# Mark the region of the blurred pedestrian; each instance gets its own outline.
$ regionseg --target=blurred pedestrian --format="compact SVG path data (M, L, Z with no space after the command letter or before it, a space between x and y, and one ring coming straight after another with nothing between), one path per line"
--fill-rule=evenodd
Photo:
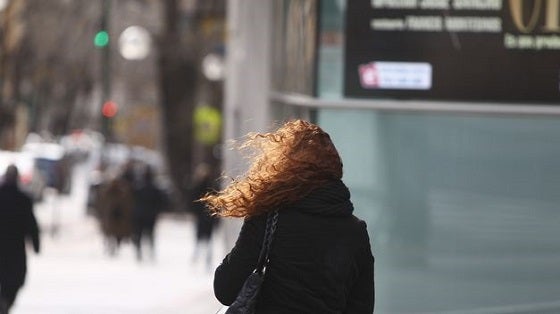
M112 256L118 253L121 243L132 236L132 215L134 203L133 188L130 170L126 166L122 174L105 183L100 187L98 204L98 215L106 246L108 253Z
M191 210L195 218L195 224L196 240L192 258L194 263L201 255L205 254L206 256L205 260L208 267L211 267L212 259L213 255L211 241L213 232L218 222L218 217L212 216L204 204L198 200L207 193L217 190L217 181L209 164L205 163L200 163L195 169L193 177L191 192L193 202L191 202Z
M32 241L34 252L39 253L40 249L39 229L33 211L33 205L31 197L20 190L18 186L19 176L18 168L11 164L7 169L4 176L4 180L0 188L0 310L2 307L2 302L5 308L9 309L14 303L19 290L24 284L27 270L25 240Z
M134 190L133 231L133 240L135 245L137 258L139 261L142 260L142 243L144 238L148 242L152 259L155 259L155 244L154 233L157 220L159 213L166 207L166 197L163 191L156 186L154 178L154 169L150 166L146 164L141 180Z
M274 132L249 135L241 148L254 149L250 167L246 173L217 194L209 194L203 199L217 215L228 217L245 217L236 245L216 269L214 280L214 292L219 301L227 306L233 303L246 279L255 269L263 241L268 212L278 211L278 218L268 257L266 275L257 300L256 313L373 313L374 303L374 263L366 224L353 215L353 206L350 200L350 192L342 180L342 161L328 134L314 124L299 119L286 123Z

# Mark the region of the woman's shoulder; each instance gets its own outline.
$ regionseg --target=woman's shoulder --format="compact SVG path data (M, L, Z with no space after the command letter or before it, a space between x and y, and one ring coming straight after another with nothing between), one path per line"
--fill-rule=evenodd
M257 225L265 224L267 219L267 213L260 213L258 214L244 217L244 224Z
M370 246L370 237L367 224L365 221L353 215L352 214L352 218L354 226L353 230L354 232L354 236L356 237L356 241L361 244L362 248L364 245L368 247Z

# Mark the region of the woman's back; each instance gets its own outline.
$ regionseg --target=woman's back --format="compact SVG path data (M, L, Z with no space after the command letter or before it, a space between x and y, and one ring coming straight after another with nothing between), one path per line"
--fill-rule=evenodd
M245 174L234 180L219 192L209 194L201 199L216 214L223 217L244 217L245 220L235 246L216 270L214 281L214 292L220 302L228 306L237 300L232 310L253 306L248 300L256 300L256 313L326 313L373 314L374 298L373 260L366 225L354 216L349 190L341 180L343 172L342 161L329 135L318 126L303 120L293 120L285 123L273 133L251 133L239 147L247 152L251 163ZM279 216L269 254L269 262L259 296L254 295L261 278L257 275L251 277L246 288L242 289L244 282L255 269L265 234L267 214L277 208Z
M322 188L315 190L308 196L292 205L280 210L278 223L271 249L269 264L257 307L257 313L372 313L374 300L373 273L373 260L365 223L353 216L348 191L341 181L337 181ZM237 295L238 290L230 287L238 287L252 270L256 262L264 234L266 215L262 215L246 220L235 248L216 271L215 290L217 296L220 300L229 301ZM231 282L233 272L236 279Z

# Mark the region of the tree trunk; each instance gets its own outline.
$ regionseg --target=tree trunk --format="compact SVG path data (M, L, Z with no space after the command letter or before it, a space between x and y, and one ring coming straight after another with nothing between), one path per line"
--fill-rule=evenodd
M166 25L159 42L159 51L160 91L162 115L164 149L167 160L172 181L177 189L181 193L182 201L186 200L186 189L188 185L191 171L193 134L192 117L195 104L198 78L198 64L194 48L190 45L189 50L185 49L179 27L178 0L165 0L165 6L164 10Z

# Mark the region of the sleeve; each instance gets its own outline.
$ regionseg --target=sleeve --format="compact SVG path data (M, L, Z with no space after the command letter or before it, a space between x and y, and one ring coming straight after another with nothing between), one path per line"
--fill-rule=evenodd
M266 214L261 216L249 218L245 220L235 245L231 251L217 268L215 272L214 281L214 293L217 299L224 305L232 305L246 279L252 272L255 269L259 255L265 228L266 218Z
M371 314L374 310L375 299L374 278L374 258L371 249L369 238L365 224L363 223L365 237L364 244L360 250L357 257L358 260L359 272L357 280L351 290L350 295L345 313L352 314Z
M31 200L28 200L26 207L26 234L32 242L35 253L40 253L40 245L39 230L37 222L35 216L33 212L33 206Z

